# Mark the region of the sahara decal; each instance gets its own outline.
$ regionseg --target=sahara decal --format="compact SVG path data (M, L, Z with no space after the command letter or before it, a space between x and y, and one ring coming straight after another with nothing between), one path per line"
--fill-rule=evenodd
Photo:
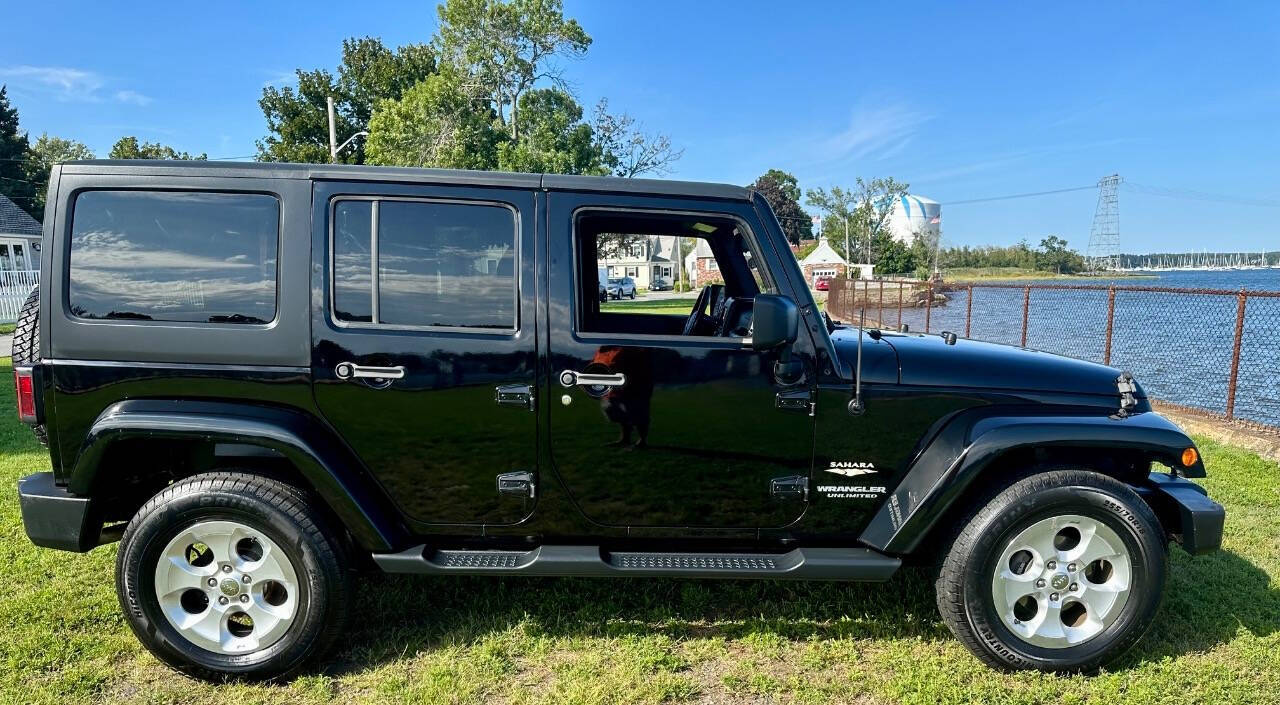
M870 462L831 461L825 471L849 477L875 473L876 471L874 464Z

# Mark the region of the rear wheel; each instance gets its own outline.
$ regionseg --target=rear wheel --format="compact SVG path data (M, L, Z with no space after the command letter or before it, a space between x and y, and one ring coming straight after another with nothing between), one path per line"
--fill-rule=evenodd
M969 518L952 542L937 580L938 607L949 628L978 658L996 667L1063 671L1092 671L1123 653L1145 633L1159 606L1165 581L1167 558L1162 528L1150 508L1130 487L1110 477L1085 470L1059 470L1034 475L1007 488Z
M124 533L117 559L117 590L123 610L135 634L155 656L178 670L206 679L227 677L268 678L287 675L322 653L341 632L351 591L341 544L324 525L302 491L271 479L239 473L221 472L191 477L166 488L137 513Z

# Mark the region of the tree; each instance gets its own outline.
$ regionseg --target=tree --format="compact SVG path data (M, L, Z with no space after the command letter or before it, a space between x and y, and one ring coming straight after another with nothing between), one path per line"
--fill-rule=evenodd
M797 246L802 240L813 238L812 221L810 217L801 207L799 201L801 194L796 177L790 173L775 169L770 169L756 180L750 187L760 193L769 203L788 241Z
M437 67L434 49L424 44L411 44L391 51L377 38L364 37L344 39L341 60L336 77L327 70L296 71L297 88L266 86L259 103L267 122L269 134L257 143L259 160L313 163L330 162L327 113L327 97L335 98L335 130L340 140L367 129L379 101L399 99L411 88L435 73ZM365 161L365 144L356 140L337 157L340 162L359 164Z
M669 136L661 134L647 134L631 115L625 113L609 114L607 98L602 98L595 107L593 122L594 143L607 170L616 176L630 178L649 173L662 176L671 173L673 164L683 156L683 149L675 149Z
M368 163L407 166L474 169L495 169L498 165L498 143L504 135L493 127L494 115L485 103L478 104L460 88L457 77L449 71L430 77L414 86L399 100L388 100L381 102L370 120L370 135L366 146Z
M854 261L847 250L858 251L852 227L853 223L852 207L855 202L854 194L835 185L829 191L822 188L808 190L805 194L807 204L818 209L824 213L821 225L821 231L827 238L829 244L843 257L848 261ZM848 240L849 247L845 248Z
M498 148L498 167L503 170L542 173L581 174L604 174L600 150L593 140L592 127L582 121L583 110L569 94L557 88L531 90L521 96L519 110L516 114L518 141L506 140Z
M180 152L169 146L158 143L144 142L140 143L135 136L127 136L119 139L112 147L108 155L109 159L148 159L171 160L206 160L208 155L204 153L194 156L186 152Z
M520 138L518 115L522 95L541 81L548 80L561 89L566 88L553 59L559 56L579 57L585 54L592 40L575 20L565 19L561 0L447 0L438 7L440 25L434 44L441 56L463 71L467 78L463 84L472 95L486 95L494 107L499 121L514 142Z
M26 166L27 177L34 189L33 208L39 212L43 211L51 168L57 164L69 161L91 159L96 157L87 145L77 141L41 134L34 144L30 146Z
M0 192L11 199L19 206L35 217L41 217L41 210L35 207L35 187L29 180L26 165L28 157L29 144L27 134L19 129L18 110L10 105L7 95L7 87L0 84Z
M1054 235L1049 235L1040 242L1040 250L1035 253L1036 269L1055 272L1060 274L1080 271L1084 266L1083 258L1077 253L1069 249L1067 240Z

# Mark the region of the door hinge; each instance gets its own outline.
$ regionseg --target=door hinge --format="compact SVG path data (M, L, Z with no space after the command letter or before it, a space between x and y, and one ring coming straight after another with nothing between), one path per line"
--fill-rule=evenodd
M787 476L789 477L774 478L770 480L770 496L777 499L793 499L798 498L808 502L809 488L809 478L805 476Z
M499 385L495 390L495 400L498 405L527 409L531 411L535 410L535 396L531 386L523 384Z
M496 480L498 493L504 495L521 496L534 499L536 492L536 486L533 473L528 470L498 474Z
M800 390L786 390L777 392L775 398L775 407L780 410L801 412L813 417L816 409L816 403L813 399L812 392L808 389Z

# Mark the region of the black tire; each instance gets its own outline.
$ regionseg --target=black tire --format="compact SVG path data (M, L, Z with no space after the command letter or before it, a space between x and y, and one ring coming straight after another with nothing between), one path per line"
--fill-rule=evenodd
M943 620L959 640L984 663L1002 669L1028 669L1059 672L1092 672L1123 654L1144 635L1160 606L1167 573L1167 551L1163 529L1151 509L1130 487L1113 478L1093 471L1071 469L1042 472L1016 482L971 514L949 544L936 582L937 604ZM1009 542L1023 530L1042 519L1066 514L1081 515L1105 525L1117 534L1127 551L1131 566L1128 596L1113 622L1088 639L1074 645L1051 648L1030 643L1012 632L996 612L992 590L996 565Z
M31 292L22 307L16 323L12 341L12 350L11 357L13 365L29 364L38 361L40 348L39 319L40 298L38 285ZM39 443L47 447L48 441L46 428L42 423L31 427Z
M326 651L343 631L351 595L351 576L342 542L325 526L321 514L301 490L269 478L238 472L213 472L181 480L158 493L136 513L123 534L117 558L116 583L118 596L128 623L144 646L163 662L191 676L207 680L283 678L293 674ZM294 567L299 580L297 614L279 640L257 651L231 655L205 649L186 638L165 618L156 595L155 572L165 545L180 532L202 521L234 521L260 532L282 549Z

